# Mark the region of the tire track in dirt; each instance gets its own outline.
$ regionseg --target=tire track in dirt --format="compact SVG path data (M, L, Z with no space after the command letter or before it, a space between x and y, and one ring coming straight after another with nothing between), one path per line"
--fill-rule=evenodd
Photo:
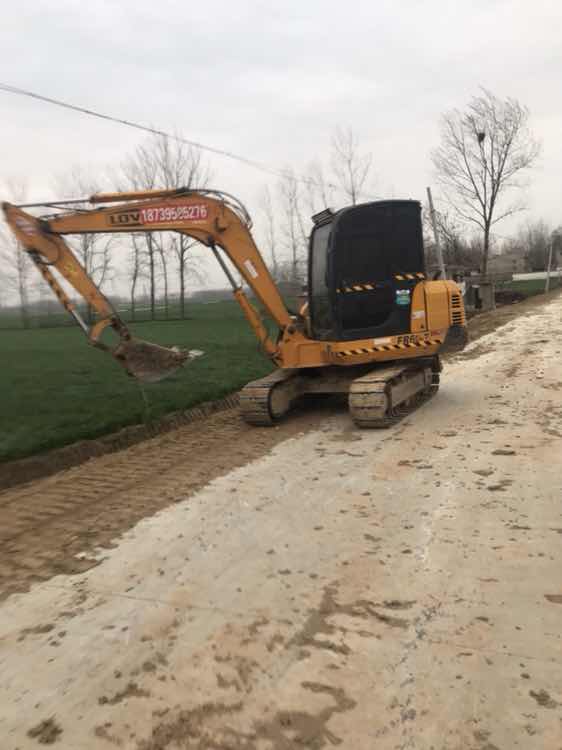
M215 478L265 454L279 443L299 433L316 427L334 406L316 404L287 422L272 429L258 430L242 423L236 408L215 414L203 422L193 423L120 452L100 457L51 477L0 493L0 546L2 550L0 561L0 601L13 593L27 591L32 584L62 573L68 574L82 572L97 564L98 560L86 555L98 548L111 546L113 540L140 520L177 501L183 500Z

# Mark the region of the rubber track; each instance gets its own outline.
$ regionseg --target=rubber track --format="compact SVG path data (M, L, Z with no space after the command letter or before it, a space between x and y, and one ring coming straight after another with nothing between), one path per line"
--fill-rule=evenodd
M397 384L403 375L409 372L415 373L416 369L409 367L404 367L375 371L371 374L357 379L352 386L349 397L349 407L352 418L356 425L363 428L384 429L391 427L431 398L437 391L439 387L439 372L432 372L432 383L429 389L417 394L406 403L393 408L388 406L388 398L387 394L388 386L392 387L393 382ZM372 398L372 403L366 406L364 402L365 398Z
M286 370L278 369L269 375L249 383L244 387L240 393L240 409L242 417L246 423L257 426L270 426L274 424L277 419L271 414L270 403L271 394L275 387L291 378L294 374L294 370Z

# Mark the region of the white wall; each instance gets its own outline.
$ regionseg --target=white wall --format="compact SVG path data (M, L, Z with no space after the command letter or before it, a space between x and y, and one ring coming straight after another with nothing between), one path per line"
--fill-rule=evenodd
M517 274L513 274L513 281L519 281L539 279L546 279L547 275L547 271L540 271L542 272L523 273ZM562 269L552 269L550 273L551 278L555 277L562 278Z

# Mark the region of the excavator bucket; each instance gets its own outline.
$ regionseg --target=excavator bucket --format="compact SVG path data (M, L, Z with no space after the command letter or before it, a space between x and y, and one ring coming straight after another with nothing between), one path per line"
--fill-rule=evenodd
M112 352L113 356L124 366L128 373L143 382L152 383L162 380L174 373L187 362L203 354L200 350L185 351L176 347L168 348L136 338L132 338L127 340L123 340Z

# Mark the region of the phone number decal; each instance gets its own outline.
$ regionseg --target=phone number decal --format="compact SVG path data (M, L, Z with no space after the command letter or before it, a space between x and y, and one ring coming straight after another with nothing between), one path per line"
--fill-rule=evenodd
M184 220L191 221L202 221L208 218L208 207L204 204L190 204L186 205L181 205L144 208L140 209L140 223L145 224L150 224L172 222Z

